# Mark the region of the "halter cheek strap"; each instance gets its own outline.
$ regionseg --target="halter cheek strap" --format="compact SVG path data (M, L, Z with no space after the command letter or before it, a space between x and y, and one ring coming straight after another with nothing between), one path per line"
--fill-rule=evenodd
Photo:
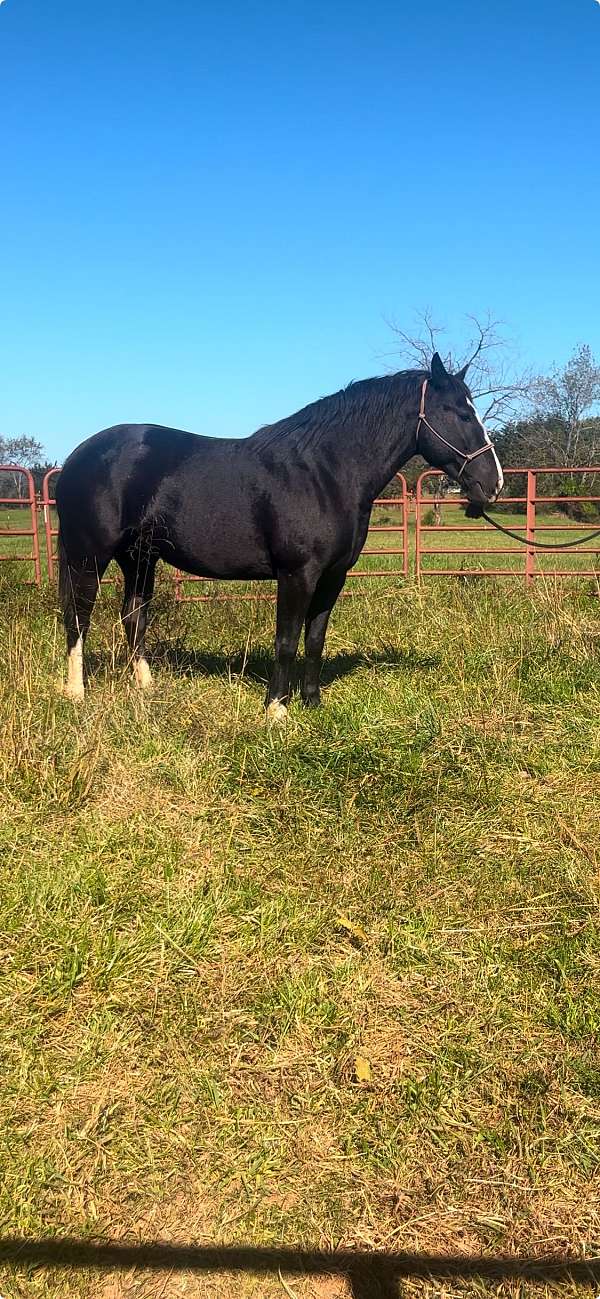
M468 453L456 447L444 437L430 424L425 415L425 402L428 380L426 379L422 383L420 404L416 434L416 449L419 450L419 434L422 423L426 426L434 436L446 446L463 461L462 465L458 473L457 478L461 477L464 470L468 464L479 456L489 451L493 452L493 447L489 442L472 452Z

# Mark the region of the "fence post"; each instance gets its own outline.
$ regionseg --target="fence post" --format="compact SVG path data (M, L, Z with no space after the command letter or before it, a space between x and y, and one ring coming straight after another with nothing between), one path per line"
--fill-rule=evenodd
M35 583L39 588L42 580L38 525L38 506L33 476L29 470L22 470L26 475L28 490L28 501L30 510L32 537L32 543L35 578Z
M421 582L421 517L422 495L422 484L421 480L424 475L420 475L417 481L415 500L415 582Z
M535 542L536 518L536 496L537 476L535 470L528 469L527 474L526 530L527 542ZM525 567L525 579L527 588L531 587L535 574L535 550L529 545L526 550Z
M57 468L51 468L44 477L42 487L42 506L45 534L48 578L53 582L55 575L55 571L53 547L53 539L56 534L52 527L51 509L55 502L50 492L50 478L61 471Z
M402 516L402 544L403 548L402 563L402 577L407 578L409 573L408 562L408 500L407 485L405 477L401 473L397 473L397 477L401 484Z

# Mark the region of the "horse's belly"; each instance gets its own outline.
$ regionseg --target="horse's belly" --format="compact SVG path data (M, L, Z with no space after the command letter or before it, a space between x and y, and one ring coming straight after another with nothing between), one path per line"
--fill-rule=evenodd
M274 577L273 568L269 556L265 553L248 555L243 552L229 553L227 547L221 546L218 553L213 553L211 546L199 545L192 550L186 547L166 545L159 548L160 557L166 562L175 567L196 576L220 580L266 580Z

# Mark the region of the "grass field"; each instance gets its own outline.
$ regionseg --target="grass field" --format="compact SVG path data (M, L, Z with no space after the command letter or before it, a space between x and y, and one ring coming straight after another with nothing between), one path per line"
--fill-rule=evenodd
M330 632L323 710L307 714L296 701L283 732L264 727L262 699L271 646L273 607L259 603L175 607L164 587L152 636L156 689L144 699L130 687L113 589L104 590L90 645L89 697L78 711L56 692L64 662L51 594L5 585L0 593L0 769L4 793L0 806L2 1115L0 1212L3 1236L79 1238L421 1252L450 1255L592 1257L600 1253L600 919L599 914L600 626L596 588L539 586L530 598L516 585L406 584L339 603ZM3 1299L86 1296L102 1299L253 1295L337 1299L352 1293L344 1276L295 1276L274 1266L265 1275L179 1271L99 1273L4 1269L0 1282ZM552 1281L498 1280L404 1279L402 1295L556 1294ZM368 1280L354 1295L396 1294ZM582 1279L562 1284L561 1294L590 1293Z

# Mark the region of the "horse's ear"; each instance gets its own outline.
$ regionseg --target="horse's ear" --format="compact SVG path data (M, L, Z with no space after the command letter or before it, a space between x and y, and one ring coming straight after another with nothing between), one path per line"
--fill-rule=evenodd
M454 377L464 382L469 366L469 362L467 362L461 369L460 371L456 373Z
M434 387L442 388L448 384L451 377L446 369L442 360L437 352L432 356L431 367L431 381Z

